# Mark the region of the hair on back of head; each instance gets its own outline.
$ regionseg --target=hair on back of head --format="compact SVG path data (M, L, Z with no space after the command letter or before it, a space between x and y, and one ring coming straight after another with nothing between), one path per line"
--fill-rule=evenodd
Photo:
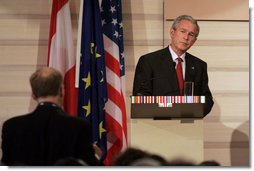
M55 96L58 95L59 91L63 81L63 78L60 72L52 68L44 67L37 70L31 75L30 80L30 86L31 84L32 91L36 98L41 97L51 96Z

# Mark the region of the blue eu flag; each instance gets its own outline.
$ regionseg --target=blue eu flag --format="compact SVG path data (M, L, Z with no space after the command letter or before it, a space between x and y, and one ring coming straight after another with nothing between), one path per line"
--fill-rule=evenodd
M102 160L105 158L107 150L107 144L105 124L105 111L104 107L107 100L107 88L105 66L105 62L103 42L102 29L100 12L99 5L97 0L84 0L83 7L82 29L81 36L80 68L79 83L78 115L83 118L87 121L91 123L93 132L93 141L101 148L103 152L103 156Z

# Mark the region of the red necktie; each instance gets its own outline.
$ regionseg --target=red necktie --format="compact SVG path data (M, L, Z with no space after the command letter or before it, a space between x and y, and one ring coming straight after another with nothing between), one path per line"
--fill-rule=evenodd
M182 59L179 57L177 58L178 62L176 69L178 81L178 82L180 93L181 96L183 93L183 85L184 83L183 78L182 67L182 63L181 65Z

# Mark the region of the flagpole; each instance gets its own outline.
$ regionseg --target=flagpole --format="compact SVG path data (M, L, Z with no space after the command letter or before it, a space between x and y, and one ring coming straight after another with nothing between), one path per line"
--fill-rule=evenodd
M99 4L100 9L101 7L102 0L98 0Z
M79 17L78 29L77 38L76 59L76 68L75 83L75 87L78 88L79 86L79 81L80 65L80 61L81 45L80 47L81 43L81 39L82 27L83 9L83 6L84 0L80 0L80 4Z

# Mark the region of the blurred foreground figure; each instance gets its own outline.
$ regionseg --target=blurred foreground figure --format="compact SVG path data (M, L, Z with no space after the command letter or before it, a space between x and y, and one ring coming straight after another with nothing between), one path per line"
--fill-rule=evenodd
M4 122L2 130L2 153L3 151L2 161L5 165L38 166L48 166L53 165L60 159L71 157L85 161L89 165L98 165L98 161L96 157L92 142L92 133L90 125L81 119L73 117L63 111L63 99L64 95L63 78L60 72L52 68L45 67L38 70L30 76L30 83L32 90L32 97L39 103L35 110L31 113L12 118Z

